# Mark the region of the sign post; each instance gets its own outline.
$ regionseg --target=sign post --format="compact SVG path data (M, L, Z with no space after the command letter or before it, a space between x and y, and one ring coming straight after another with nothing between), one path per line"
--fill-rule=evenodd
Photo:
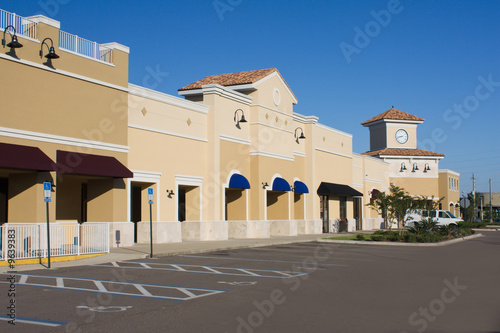
M44 193L44 200L46 204L46 208L47 232L47 249L48 267L50 270L51 266L50 247L50 236L49 215L49 202L51 202L51 194L52 184L49 182L45 182L43 183Z
M153 190L152 188L148 188L148 196L150 219L150 258L154 257L153 256L153 237L152 218L152 213L153 195Z

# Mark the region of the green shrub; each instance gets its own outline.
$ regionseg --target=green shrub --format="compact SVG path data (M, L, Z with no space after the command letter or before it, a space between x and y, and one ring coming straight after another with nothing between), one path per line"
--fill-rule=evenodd
M383 230L377 230L373 233L376 235L384 235L385 233L385 231Z
M404 236L405 241L410 242L417 242L417 234L415 233L409 233Z
M387 240L390 241L395 242L403 240L403 236L400 234L396 232L389 234L386 237Z
M384 241L385 239L386 238L382 235L378 234L374 234L370 236L370 239L373 241Z
M364 241L365 240L365 236L362 234L357 234L355 237L356 240L360 240Z

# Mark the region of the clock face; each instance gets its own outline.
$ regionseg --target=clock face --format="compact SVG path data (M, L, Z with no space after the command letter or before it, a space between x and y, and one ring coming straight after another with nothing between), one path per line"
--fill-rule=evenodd
M397 142L401 144L405 144L408 140L408 133L403 129L398 129L395 135Z

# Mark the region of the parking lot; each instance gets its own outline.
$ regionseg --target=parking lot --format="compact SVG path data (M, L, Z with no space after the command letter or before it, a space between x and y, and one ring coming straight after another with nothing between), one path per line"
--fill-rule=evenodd
M335 244L316 242L116 262L94 265L20 272L14 276L4 274L0 286L1 304L0 323L1 331L40 332L310 332L500 332L500 232L483 232L485 236L442 247L413 247ZM15 302L16 325L8 324L11 299ZM14 285L15 295L8 295Z

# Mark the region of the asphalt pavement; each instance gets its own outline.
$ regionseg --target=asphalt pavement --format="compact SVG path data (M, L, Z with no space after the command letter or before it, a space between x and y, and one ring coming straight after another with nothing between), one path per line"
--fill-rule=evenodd
M6 275L0 284L0 305L5 314L0 313L0 331L28 332L302 332L500 332L500 264L500 232L484 232L484 236L440 247L400 247L379 245L322 243L304 239L297 243L235 248L217 246L210 252L192 252L178 247L175 255L146 258L149 249L120 249L97 261L65 267L30 270ZM9 324L8 309L14 299L15 325Z

